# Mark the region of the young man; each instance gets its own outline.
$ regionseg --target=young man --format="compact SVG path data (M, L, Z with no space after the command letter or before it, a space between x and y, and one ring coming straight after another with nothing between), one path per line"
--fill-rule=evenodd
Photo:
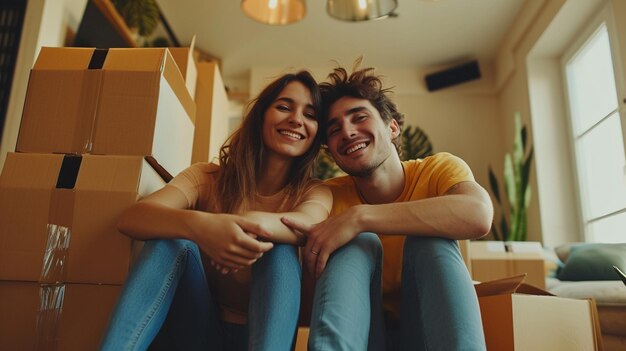
M328 150L338 165L349 175L327 181L333 193L334 201L331 218L315 225L306 226L288 218L283 219L285 224L308 235L308 240L303 252L306 266L317 278L309 344L310 349L321 350L359 349L359 345L369 345L369 349L382 348L378 330L377 296L366 289L354 289L351 285L356 271L335 268L334 253L362 232L373 232L379 235L383 248L382 292L387 328L387 348L391 350L484 350L485 346L479 307L475 291L459 251L457 239L479 238L489 231L493 215L492 204L486 191L476 183L467 164L459 158L447 153L440 153L422 160L401 161L398 154L403 118L371 68L358 70L349 75L344 68L337 68L329 76L330 82L320 84L326 108L325 123ZM371 308L371 320L353 318L355 311ZM376 284L377 276L364 277ZM351 260L343 259L342 266Z

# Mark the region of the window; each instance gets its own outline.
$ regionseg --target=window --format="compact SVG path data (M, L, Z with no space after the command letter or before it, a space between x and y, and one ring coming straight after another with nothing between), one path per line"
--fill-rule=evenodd
M566 83L573 151L585 238L589 242L626 242L626 162L622 124L625 123L619 109L621 101L618 97L618 93L611 48L610 26L601 18L568 52L563 61L564 76Z

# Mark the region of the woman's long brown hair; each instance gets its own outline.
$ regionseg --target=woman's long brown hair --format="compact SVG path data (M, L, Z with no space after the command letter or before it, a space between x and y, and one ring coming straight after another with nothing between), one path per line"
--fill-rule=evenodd
M308 71L301 71L294 74L285 74L271 83L251 102L251 106L241 125L227 140L220 149L219 160L221 168L217 178L216 190L219 195L219 210L224 213L231 213L238 209L247 210L257 191L257 172L262 169L263 155L265 147L262 137L264 114L286 86L290 83L296 81L302 83L310 92L316 116L321 112L321 98L317 83ZM320 149L322 131L320 126L310 149L304 154L294 159L288 175L288 181L285 185L288 189L288 196L293 199L298 198L305 190L306 182L311 176L315 159Z

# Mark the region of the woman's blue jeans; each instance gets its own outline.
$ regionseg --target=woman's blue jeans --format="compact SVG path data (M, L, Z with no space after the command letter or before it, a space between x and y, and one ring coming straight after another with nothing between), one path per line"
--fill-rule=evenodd
M371 233L362 233L347 245L336 251L330 258L326 268L316 283L310 335L308 345L310 350L422 350L486 350L478 302L475 291L456 241L440 238L406 237L404 249L400 309L401 317L396 330L388 324L386 332L382 315L381 292L381 280L382 250L378 237ZM273 269L281 269L276 264Z
M265 259L292 267L285 277L266 275L261 279L253 279L252 285L248 326L241 326L220 321L217 305L212 297L204 272L200 254L196 244L187 240L154 240L147 241L129 275L112 316L102 344L102 350L146 350L149 346L153 349L206 350L290 350L294 342L299 308L300 268L295 247L287 245L277 245L253 266L253 276L257 265L261 266ZM265 295L268 290L273 291L273 283L281 287L293 287L276 295L283 300L279 307L265 303ZM274 313L293 317L291 318L269 319L262 316L273 317ZM277 308L271 313L264 309ZM280 297L283 292L289 296Z

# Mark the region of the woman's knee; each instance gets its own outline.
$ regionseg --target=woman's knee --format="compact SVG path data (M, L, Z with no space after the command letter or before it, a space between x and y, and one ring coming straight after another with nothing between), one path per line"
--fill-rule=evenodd
M286 244L275 244L271 250L267 252L252 265L253 272L261 270L268 270L285 272L287 270L291 271L298 274L300 270L300 263L299 263L297 247Z

